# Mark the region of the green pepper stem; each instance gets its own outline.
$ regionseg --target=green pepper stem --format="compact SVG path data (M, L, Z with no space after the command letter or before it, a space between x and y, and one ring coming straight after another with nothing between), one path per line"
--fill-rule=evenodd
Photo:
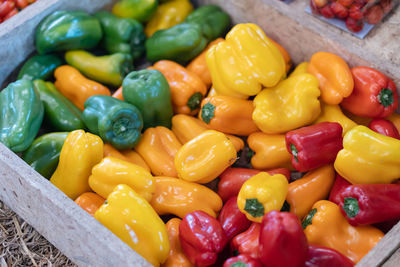
M351 218L355 217L358 214L359 210L358 200L355 198L349 197L345 197L344 200L343 209L348 217Z
M187 102L187 106L189 107L191 111L198 109L200 106L202 98L203 100L203 96L200 92L196 92L189 98Z
M306 217L302 222L302 228L305 229L308 225L312 224L312 220L315 215L317 211L317 209L315 208L311 210Z
M211 120L214 116L215 108L215 106L209 102L202 107L201 112L201 117L202 119L205 123L209 124Z
M378 100L380 104L381 104L385 107L387 107L393 104L394 101L393 94L392 90L388 89L390 88L383 88L379 93L377 97Z
M255 217L260 217L264 216L264 206L259 202L257 198L252 198L254 199L246 199L246 201L244 209L247 212L252 216Z
M297 163L298 161L298 156L297 158L298 152L298 151L294 144L290 144L290 148L291 152L294 157L296 161Z

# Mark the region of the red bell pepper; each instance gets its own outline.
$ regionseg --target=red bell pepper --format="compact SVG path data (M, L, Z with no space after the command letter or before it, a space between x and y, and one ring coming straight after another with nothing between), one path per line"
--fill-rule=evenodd
M308 250L307 259L303 267L351 267L355 264L348 258L339 252L333 249L316 245L309 245Z
M377 223L395 219L400 219L400 185L396 184L359 184L357 185L353 185L346 188L340 193L340 200L339 205L342 213L346 218L350 224L354 226Z
M253 258L258 259L259 257L258 246L259 248L259 238L260 228L261 224L259 223L253 222L249 228L248 229L248 230L234 237L231 242L230 246L233 253L244 254L251 256Z
M235 236L239 234L248 229L251 224L251 221L247 219L245 214L240 211L237 205L237 198L236 196L229 199L224 205L218 217L218 219L225 233L228 240L229 241Z
M392 114L398 108L398 96L394 82L383 74L375 69L367 67L353 67L351 70L354 81L354 88L352 94L343 100L341 104L342 107L352 113L359 116L374 118L384 118Z
M6 1L0 4L0 17L2 17L6 16L9 12L15 8L15 3L12 1Z
M242 168L228 168L219 176L220 180L218 184L218 194L224 202L234 196L237 196L243 183L253 176L263 171L267 172L271 175L278 174L282 174L290 181L290 171L285 168L279 168L271 170L261 170Z
M259 241L259 258L264 265L270 267L300 267L305 263L308 251L308 245L307 240L300 222L296 215L288 212L271 211L264 216L261 225Z
M259 260L253 258L247 255L240 255L238 256L229 258L224 262L223 267L263 267Z
M374 131L380 134L398 139L400 139L400 135L399 132L395 126L391 121L383 119L373 119L368 125L369 128Z
M338 174L336 174L336 176L334 184L330 192L329 199L329 201L333 202L338 205L339 205L340 199L340 192L345 188L353 184L351 184L351 183Z
M179 227L179 236L182 248L184 253L191 263L197 266L209 266L215 263L217 259L218 253L222 251L227 243L227 239L223 230L219 222L213 217L202 211L194 211L194 212L187 214L182 220Z
M300 128L286 133L285 137L287 150L292 154L292 165L297 171L304 172L334 162L336 158L337 153L343 148L342 127L339 123L333 122L322 122L317 124Z

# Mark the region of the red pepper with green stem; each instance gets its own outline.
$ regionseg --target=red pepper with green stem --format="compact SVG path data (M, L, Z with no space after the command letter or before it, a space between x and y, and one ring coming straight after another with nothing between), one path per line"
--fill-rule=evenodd
M355 264L351 260L339 252L333 249L316 245L310 244L308 248L308 252L306 261L303 267L351 267Z
M259 257L259 249L258 251L259 243L259 237L261 224L259 223L253 222L249 228L244 232L238 235L233 238L230 244L231 249L234 255L237 254L243 254L248 255L253 258L258 259Z
M260 267L264 266L260 263L260 261L251 257L247 255L243 254L244 255L241 255L233 257L230 258L225 261L223 267Z
M368 128L380 134L398 139L400 139L400 135L399 132L396 127L391 121L384 119L374 119L368 124Z
M338 174L336 174L336 176L334 184L330 192L329 199L329 201L333 202L338 205L340 201L340 192L347 187L352 185L351 183Z

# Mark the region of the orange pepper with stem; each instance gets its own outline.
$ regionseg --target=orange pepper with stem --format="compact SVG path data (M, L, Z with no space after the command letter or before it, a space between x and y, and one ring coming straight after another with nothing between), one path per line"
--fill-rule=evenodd
M92 192L85 192L73 201L92 216L94 216L94 213L99 209L102 204L104 204L105 200L104 198L97 194Z
M151 170L144 160L138 153L133 150L127 150L119 151L109 144L104 144L103 155L105 157L113 157L133 163L142 167L149 171Z

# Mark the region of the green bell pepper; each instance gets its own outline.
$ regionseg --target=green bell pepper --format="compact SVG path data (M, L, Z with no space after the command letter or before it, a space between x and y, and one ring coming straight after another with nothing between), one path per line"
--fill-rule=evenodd
M69 132L55 132L43 135L34 140L27 150L22 154L22 159L34 169L43 176L49 180L58 165L60 153L65 140Z
M45 82L42 80L36 80L33 82L35 88L39 94L40 98L44 105L45 113L45 121L47 122L57 130L66 131L72 131L78 129L85 129L85 126L81 118L81 110L77 107L58 91L54 85L50 82Z
M171 99L171 94L168 82L159 70L145 69L146 70L134 71L128 74L125 78L122 85L122 93L125 101L132 104L138 108L142 115L145 129L151 127L160 126L171 127L171 121L173 114Z
M110 96L102 95L96 95L88 98L85 102L82 117L86 125L92 133L99 135L104 141L109 143L114 147L118 149L131 149L139 142L143 125L143 120L139 110L133 105Z
M25 79L34 80L39 79L46 80L51 78L55 69L63 64L62 60L56 55L54 54L50 54L46 55L36 55L27 60L22 67L19 72L17 79Z
M102 37L102 31L100 23L96 18L83 11L56 11L42 20L36 29L35 38L36 48L39 54L43 54L55 51L60 51L76 49L89 49L93 48L98 44Z
M21 152L28 148L36 136L40 128L44 114L44 107L34 86L31 80L23 79L9 84L5 89L0 92L0 142L15 152Z
M158 0L121 0L114 5L112 9L112 13L117 16L123 18L131 18L143 23L148 21L156 10L158 4Z
M83 74L87 77L93 80L110 85L115 86L120 86L124 77L133 70L133 64L131 55L122 53L116 53L111 55L101 56L95 56L92 54L83 50L74 50L66 52L65 57L66 62L77 69Z
M164 59L176 61L183 64L184 63L191 60L203 51L207 44L207 40L203 35L201 26L194 23L181 23L170 28L157 31L149 38L147 40L145 44L147 56L147 59L152 62Z
M105 11L99 11L94 16L99 19L102 27L104 37L102 43L104 48L110 53L126 53L132 55L133 59L139 58L143 53L145 49L144 46L146 38L142 24L137 21L133 19L127 18L119 18L109 12Z

